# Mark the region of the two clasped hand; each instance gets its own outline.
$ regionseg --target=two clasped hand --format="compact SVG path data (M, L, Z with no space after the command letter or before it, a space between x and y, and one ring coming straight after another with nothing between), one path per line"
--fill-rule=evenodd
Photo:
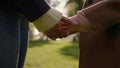
M73 31L73 28L71 27L76 26L78 25L70 19L69 19L65 17L63 17L60 22L55 25L55 26L48 30L44 32L44 34L53 40L55 40L57 38L62 38L67 37L70 33L72 29Z
M48 36L50 38L54 40L57 38L62 38L66 37L71 34L78 32L84 32L92 30L92 26L91 25L87 19L84 15L85 14L80 13L82 12L80 10L78 13L70 18L62 17L61 21L58 23L52 28L47 31L44 32L44 34Z

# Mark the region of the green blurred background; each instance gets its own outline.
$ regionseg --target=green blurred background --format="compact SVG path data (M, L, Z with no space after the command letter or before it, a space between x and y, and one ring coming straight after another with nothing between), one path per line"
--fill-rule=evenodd
M39 40L37 41L30 41L29 49L28 49L26 61L25 66L24 68L78 68L78 43L69 41L68 40L54 41L47 41Z
M30 24L30 32L29 36L30 40L27 53L25 64L24 68L78 68L79 63L78 60L79 60L78 55L79 57L78 52L78 39L79 33L78 33L71 35L70 36L63 39L58 39L55 41L51 40L44 35L44 34L39 32L34 26L33 24ZM58 10L64 14L64 16L69 17L75 15L77 11L81 9L83 4L83 0L47 0L47 1L51 7L53 7Z

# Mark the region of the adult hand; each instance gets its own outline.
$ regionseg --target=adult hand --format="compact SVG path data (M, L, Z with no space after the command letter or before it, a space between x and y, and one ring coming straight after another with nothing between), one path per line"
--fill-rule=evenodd
M66 34L68 33L66 33L61 29L60 24L59 22L58 24L57 24L52 28L44 32L45 35L51 39L54 40L57 38L63 38L69 35Z
M75 26L79 26L77 25L79 24L74 21L72 21L72 20L65 17L62 17L61 21L56 24L55 26L48 30L44 32L44 34L53 40L55 40L57 38L62 38L66 37L71 34L79 32L79 28Z
M69 34L71 34L76 33L80 31L80 28L79 23L78 23L72 19L74 18L72 17L69 19L65 17L64 17L60 20L64 21L62 23L62 29L65 30L63 27L63 26L66 27L67 27L66 33L67 32Z

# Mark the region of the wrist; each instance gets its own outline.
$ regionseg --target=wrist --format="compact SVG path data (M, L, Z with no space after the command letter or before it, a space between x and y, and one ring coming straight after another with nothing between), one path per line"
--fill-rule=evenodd
M39 31L43 32L48 30L54 26L60 21L62 17L62 13L60 13L60 12L56 10L51 8L49 11L44 14L44 15L33 22L36 27Z
M76 17L77 19L77 21L80 25L80 31L83 32L94 30L93 24L90 23L85 14L82 10L80 12L79 10Z

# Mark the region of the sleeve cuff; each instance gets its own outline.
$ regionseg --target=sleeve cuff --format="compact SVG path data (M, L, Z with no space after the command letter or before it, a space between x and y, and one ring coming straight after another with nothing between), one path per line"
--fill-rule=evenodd
M52 8L41 17L34 21L33 22L36 27L40 32L44 32L48 30L58 23L62 17L62 13L61 13L58 11Z
M84 12L82 10L78 12L78 16L80 17L80 16L84 18L83 20L86 21L83 23L85 23L83 27L81 27L81 31L84 32L91 31L95 31L95 27L94 26L87 18Z
M81 32L85 32L93 30L94 32L95 29L93 24L91 23L90 22L86 17L86 14L85 16L84 12L81 11L83 10L79 11L78 12L76 16L77 22L79 22L81 24L80 28L81 26L80 30Z

